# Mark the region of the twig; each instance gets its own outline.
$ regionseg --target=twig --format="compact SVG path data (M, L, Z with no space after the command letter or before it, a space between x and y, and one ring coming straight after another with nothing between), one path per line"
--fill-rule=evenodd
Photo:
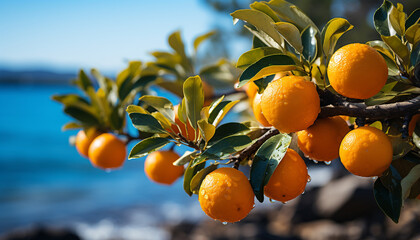
M420 107L420 95L414 98L406 101L394 103L377 105L373 106L367 106L363 103L356 103L344 102L338 106L330 105L321 107L321 111L318 117L330 117L340 115L344 115L354 117L366 118L371 120L380 119L389 119L402 117L408 114L413 113L419 111Z

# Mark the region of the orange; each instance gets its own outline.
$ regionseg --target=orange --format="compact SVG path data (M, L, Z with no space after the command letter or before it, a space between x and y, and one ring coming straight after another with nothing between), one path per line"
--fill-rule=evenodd
M84 157L88 158L88 155L89 147L94 139L101 134L94 128L92 128L86 131L82 130L81 130L77 133L75 143L76 148L80 155L84 156Z
M212 99L212 98L214 95L214 91L213 87L206 82L204 81L202 81L202 86L204 94L204 98L207 99Z
M194 141L195 139L195 131L194 129L188 121L187 124L187 128L186 125L182 122L180 121L178 115L178 111L179 105L177 105L175 106L174 107L175 121L176 125L172 125L171 128L173 133L174 132L175 134L182 133L180 134L186 138L186 139L190 141Z
M244 86L245 90L246 93L251 104L252 106L253 100L255 96L258 92L258 86L253 82L251 82L249 83Z
M344 138L341 143L339 151L339 155L342 163L347 170L353 174L364 177L380 176L390 165L392 160L393 154L392 144L387 135L380 130L376 128L368 126L363 126L350 131Z
M309 127L316 119L320 110L320 100L315 85L311 82L300 76L286 76L268 84L262 95L261 106L263 114L269 123L283 133L288 133L303 130Z
M420 121L420 114L417 114L413 116L409 123L408 127L408 131L410 138L413 135L416 125L418 121L419 119Z
M271 124L267 121L262 112L261 107L261 98L262 94L256 94L256 96L254 98L252 107L254 114L254 115L258 122L262 124L262 125L266 127L271 126Z
M149 179L157 183L169 185L173 183L183 174L184 168L183 166L176 166L172 163L180 157L178 154L173 151L155 151L148 155L145 161L144 169L146 174Z
M388 76L388 68L384 59L375 49L365 44L354 43L345 46L336 51L331 58L327 69L327 73L331 86L340 94L346 97L360 99L367 99L377 94L386 83Z
M284 202L291 200L297 197L304 192L309 177L308 173L307 168L304 161L297 152L289 148L281 161L278 165L273 173L264 189L265 196L269 197L271 199L279 201Z
M89 158L92 164L97 167L103 169L111 169L118 168L122 166L125 160L126 156L126 146L124 142L114 135L109 133L103 133L94 139L89 148Z
M338 116L327 118L317 119L314 124L307 129L297 132L298 142L298 146L307 157L318 161L331 161L339 157L339 150L340 144L345 135L349 132L348 126L345 120Z
M233 168L219 168L207 175L202 182L199 191L198 201L199 200L202 210L210 217L221 222L236 222L246 217L253 207L254 203L254 194L251 186L246 176L240 171Z

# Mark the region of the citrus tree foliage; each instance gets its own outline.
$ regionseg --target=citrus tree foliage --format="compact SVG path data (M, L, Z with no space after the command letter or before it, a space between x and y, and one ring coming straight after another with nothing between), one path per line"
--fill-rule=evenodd
M146 63L134 61L113 80L103 76L93 69L94 82L81 70L75 84L84 92L84 96L73 94L52 97L64 105L64 111L76 120L66 125L65 129L94 127L105 132L113 132L126 137L128 141L139 140L130 152L128 159L140 158L171 143L191 147L173 165L185 166L183 181L184 190L188 195L197 194L204 177L222 165L232 165L237 169L241 164L250 166L250 183L257 199L262 202L264 198L264 188L291 143L292 135L283 133L272 127L262 127L253 121L221 123L224 117L240 100L222 96L205 96L203 89L205 82L221 86L232 86L237 79L237 72L241 72L237 86L239 88L248 84L256 84L261 94L273 78L274 74L286 71L293 75L304 76L316 84L321 103L319 118L340 115L350 116L350 123L360 126L368 124L382 130L391 140L393 148L393 160L391 166L374 183L374 195L379 206L393 221L397 222L404 199L417 197L420 193L420 122L410 137L408 133L408 124L413 115L419 113L420 99L420 9L409 14L405 13L401 4L395 5L386 0L374 13L374 24L380 39L366 42L383 56L388 67L388 80L380 92L371 98L363 100L351 99L338 95L331 86L327 77L327 65L336 48L339 38L354 27L344 18L333 18L322 28L318 26L296 6L283 0L253 2L248 9L237 10L231 14L235 22L245 21L245 28L253 34L252 49L242 54L236 62L236 69L226 60L198 69L195 63L195 53L200 43L213 34L209 33L195 39L193 55L188 55L179 32L170 35L168 41L173 51L169 52L156 51L151 53L156 60ZM173 103L163 97L151 95L149 88L152 84L175 94L181 98L176 112ZM131 123L139 132L138 136L130 136L125 129L127 112ZM184 136L183 131L188 134L187 126L193 127L193 136ZM211 98L212 102L209 106L206 100Z

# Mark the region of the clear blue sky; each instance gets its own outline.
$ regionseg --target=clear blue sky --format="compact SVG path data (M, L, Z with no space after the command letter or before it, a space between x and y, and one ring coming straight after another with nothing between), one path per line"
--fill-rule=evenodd
M42 0L0 0L0 66L6 66L15 68L34 67L52 67L56 69L71 69L96 67L102 70L112 72L120 70L124 67L127 60L140 59L150 60L146 53L155 50L164 50L169 48L166 41L168 34L175 30L182 30L183 37L188 41L190 47L192 38L209 30L216 20L217 16L198 0L181 0L177 1L169 0L154 1L132 0L78 0L64 1Z

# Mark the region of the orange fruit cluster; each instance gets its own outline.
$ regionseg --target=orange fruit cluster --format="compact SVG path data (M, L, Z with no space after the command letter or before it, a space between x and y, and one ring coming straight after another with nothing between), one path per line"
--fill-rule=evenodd
M95 167L103 169L113 169L121 167L125 161L126 157L126 146L124 142L114 135L109 133L101 133L92 128L86 131L80 130L76 136L76 143L75 141L76 148L81 155L88 158Z

